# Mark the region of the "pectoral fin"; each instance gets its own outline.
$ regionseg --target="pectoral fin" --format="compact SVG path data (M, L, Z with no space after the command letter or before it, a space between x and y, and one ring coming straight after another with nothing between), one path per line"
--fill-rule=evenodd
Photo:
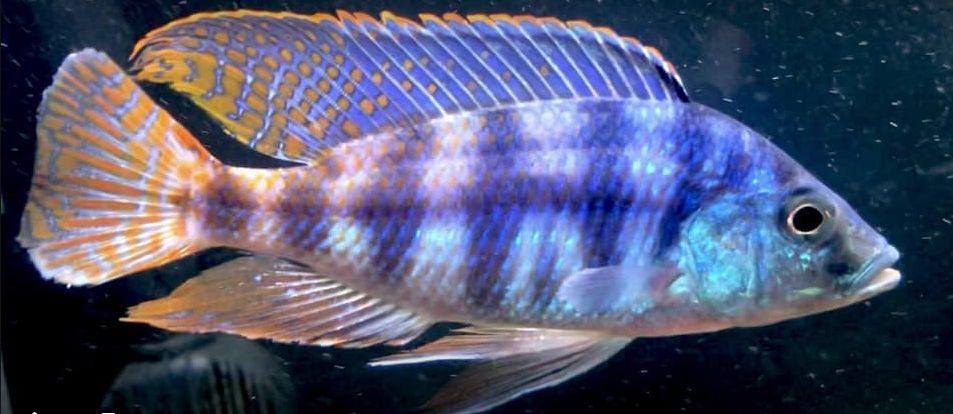
M606 360L628 344L632 338L614 337L590 332L544 329L465 328L437 341L413 350L373 361L371 365L380 366L418 363L426 361L472 359L483 361L465 370L434 395L423 409L441 412L475 412L491 409L529 392L556 385L585 372Z
M125 321L146 323L164 329L187 332L227 332L253 339L266 338L278 341L342 347L362 347L377 344L402 345L412 340L429 327L431 322L414 313L352 289L335 281L317 275L309 268L271 257L243 257L209 269L176 289L167 297L143 303L129 309Z
M611 266L585 269L569 276L562 283L557 293L558 299L567 303L581 313L597 313L609 311L626 301L640 301L649 304L659 300L664 291L679 275L678 269L673 265L639 267Z

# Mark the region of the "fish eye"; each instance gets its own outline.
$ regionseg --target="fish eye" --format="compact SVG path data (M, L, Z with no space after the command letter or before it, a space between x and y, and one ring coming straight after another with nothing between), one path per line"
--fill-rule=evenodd
M787 227L793 234L803 236L816 234L821 228L825 220L825 215L817 205L806 203L797 206L790 210L786 219Z

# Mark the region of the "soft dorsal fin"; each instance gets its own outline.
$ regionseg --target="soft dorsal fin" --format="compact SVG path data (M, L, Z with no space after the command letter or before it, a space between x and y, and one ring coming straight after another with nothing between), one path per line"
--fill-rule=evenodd
M391 128L409 125L448 114L542 100L603 98L688 101L687 94L673 66L654 49L605 28L595 28L583 22L510 15L420 15L420 23L384 12L379 20L362 13L317 14L312 16L244 10L198 14L172 22L144 36L132 52L137 79L170 84L218 119L235 137L255 150L281 159L309 163L331 145Z

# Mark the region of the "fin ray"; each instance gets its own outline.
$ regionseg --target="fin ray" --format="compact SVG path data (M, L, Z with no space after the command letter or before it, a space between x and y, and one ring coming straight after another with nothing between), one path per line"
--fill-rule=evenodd
M51 85L45 92L37 114L37 150L33 178L18 240L26 248L43 277L72 285L98 284L120 276L160 265L196 251L199 247L192 235L184 209L193 181L212 174L217 164L195 138L158 106L107 56L90 48L68 56L58 70Z
M277 258L249 256L240 258L206 270L176 289L167 297L143 303L129 309L125 321L145 323L168 330L194 332L228 332L253 339L266 338L281 342L312 344L343 347L363 347L377 344L402 345L414 339L430 326L430 322L414 313L356 291L338 283L315 274L309 269ZM390 320L403 322L399 324L381 323Z
M476 360L481 361L465 370L436 393L423 408L443 412L474 412L488 410L532 391L556 385L581 374L603 362L626 346L632 339L607 336L598 333L549 329L503 328L487 328L478 327L459 329L449 336L409 351L373 360L371 366L399 365L442 360Z
M654 266L610 266L595 268L587 268L566 277L557 291L557 297L577 311L583 314L594 314L612 311L620 306L630 306L635 303L639 306L646 306L665 300L667 288L680 274L674 265L656 265Z
M542 100L598 98L617 99L689 100L673 66L654 50L631 38L582 22L510 15L420 15L420 23L384 11L379 20L360 13L302 15L244 10L197 14L155 29L138 42L132 55L138 79L168 84L184 93L222 123L238 140L265 154L291 161L313 163L331 146L366 135L407 126L447 114Z

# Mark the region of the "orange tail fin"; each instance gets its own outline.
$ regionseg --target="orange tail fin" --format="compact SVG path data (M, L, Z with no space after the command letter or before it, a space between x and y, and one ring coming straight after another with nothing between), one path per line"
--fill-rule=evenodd
M195 230L184 213L190 190L198 180L207 179L216 163L192 135L160 108L105 54L87 49L67 57L55 75L53 84L45 91L37 116L37 150L33 180L18 239L29 250L30 256L44 278L72 285L98 284L127 274L157 266L192 253L198 248L192 235Z

